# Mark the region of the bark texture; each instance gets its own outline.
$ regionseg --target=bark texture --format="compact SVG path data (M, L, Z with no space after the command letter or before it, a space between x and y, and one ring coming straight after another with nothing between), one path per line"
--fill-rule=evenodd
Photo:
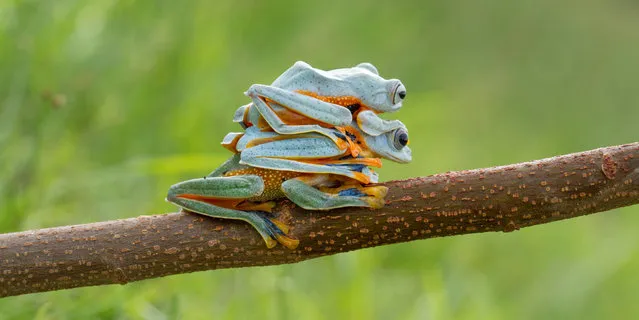
M377 210L355 208L320 212L305 211L286 201L281 201L275 211L279 217L293 226L292 235L301 240L297 250L289 250L279 246L269 250L256 232L245 223L204 217L190 213L174 213L13 233L0 235L0 297L86 286L124 283L175 274L214 269L283 264L369 247L428 238L492 231L510 232L520 228L608 210L639 203L639 142L513 165L448 173L385 183L390 189L385 208Z

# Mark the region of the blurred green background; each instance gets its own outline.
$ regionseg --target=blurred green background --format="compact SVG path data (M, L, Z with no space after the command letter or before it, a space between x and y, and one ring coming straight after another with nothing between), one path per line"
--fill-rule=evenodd
M387 163L380 173L382 180L513 163L639 140L639 3L628 0L541 1L537 0L343 2L339 1L266 3L259 1L26 1L0 0L0 233L175 211L163 200L167 187L176 181L205 175L231 154L218 145L225 133L240 129L230 121L235 109L249 100L241 93L254 83L268 84L298 59L323 69L352 66L365 60L374 63L385 78L400 78L409 90L402 111L386 117L402 119L410 130L414 162L405 166ZM84 288L0 299L0 319L114 318L119 319L351 318L356 319L455 319L624 318L639 314L639 206L528 229L509 234L491 233L415 242L359 251L285 266L201 272L118 286Z

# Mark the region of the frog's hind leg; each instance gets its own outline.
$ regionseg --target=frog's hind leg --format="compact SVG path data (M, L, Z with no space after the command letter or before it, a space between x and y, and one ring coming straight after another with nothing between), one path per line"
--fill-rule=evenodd
M245 94L250 97L257 106L257 102L265 102L261 99L266 98L288 109L292 110L309 118L317 120L320 122L334 126L345 126L350 124L352 120L352 114L348 109L340 105L323 101L314 97L297 92L290 91L272 86L255 84L249 88Z
M272 206L260 204L246 205L245 199L262 194L264 187L263 181L259 176L249 175L244 176L222 177L210 177L185 181L172 186L169 190L167 200L189 211L218 218L242 220L252 225L258 232L264 240L268 248L274 247L278 242L290 249L295 249L300 241L287 236L289 227L280 221L270 218L270 213L263 211L248 211L252 210L269 210ZM238 208L247 210L237 210Z
M297 134L313 132L319 133L330 138L336 143L340 143L339 139L332 130L323 127L317 124L303 124L287 123L282 120L275 111L263 98L268 99L287 109L330 126L346 126L350 124L352 120L352 115L348 109L339 105L331 104L315 98L295 92L293 92L270 86L260 85L252 85L246 93L252 100L254 106L274 131L281 134Z
M341 149L325 137L317 136L315 137L294 138L283 140L277 140L244 149L240 156L240 163L255 167L278 170L323 174L333 174L347 177L358 180L363 183L368 183L377 179L370 170L365 170L365 166L355 163L357 170L347 164L343 164L339 161L330 162L324 161L319 159L329 159L345 155L345 150Z
M322 176L316 177L310 176L290 179L282 183L282 189L289 199L301 207L310 210L326 210L345 207L360 207L381 208L384 204L384 199L388 189L383 186L364 187L355 182L351 183L347 183L337 188L324 187L320 190L312 186L319 182L317 178L322 179Z

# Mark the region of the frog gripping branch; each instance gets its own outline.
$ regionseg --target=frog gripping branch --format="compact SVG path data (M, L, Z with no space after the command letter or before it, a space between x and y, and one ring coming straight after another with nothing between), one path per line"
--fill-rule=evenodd
M4 281L0 289L0 297L97 285L122 284L153 278L199 271L292 263L355 250L424 239L490 232L507 232L639 204L639 141L625 145L612 146L539 160L497 167L449 172L397 181L387 182L380 186L389 187L384 208L373 211L358 207L328 212L313 212L280 200L272 210L269 203L242 203L238 196L248 197L261 191L269 197L274 195L255 187L260 187L250 167L234 176L224 177L219 184L191 183L193 201L210 193L226 196L228 201L219 203L235 210L232 214L255 210L248 219L268 215L268 209L294 223L295 229L290 230L276 221L257 220L261 229L276 235L265 240L272 245L282 241L291 248L295 243L294 235L301 242L295 251L281 246L268 250L254 231L243 222L208 218L184 212L141 216L132 218L1 234L0 243ZM294 200L304 207L311 207L322 201L321 187L298 193L305 198ZM337 195L356 196L359 190L351 178L345 178L356 187L345 184ZM239 153L210 175L221 176L241 157ZM273 192L283 192L281 188L271 188L266 184L277 179L266 179L263 186ZM270 175L285 174L291 171L275 170ZM205 202L187 203L196 207ZM322 179L326 176L315 175L308 177ZM174 186L175 195L182 193Z
M270 213L276 199L287 198L304 209L313 210L326 210L345 207L383 208L387 187L367 185L378 182L377 174L368 167L381 167L381 158L403 163L411 162L411 152L408 146L408 134L405 125L397 120L385 120L378 117L377 113L397 111L406 95L406 89L399 80L381 78L373 64L363 63L354 67L327 71L316 69L303 62L297 62L269 86L253 84L246 93L253 102L239 108L234 115L234 121L240 123L245 133L228 133L221 144L235 154L227 162L204 178L181 182L170 187L166 200L186 210L213 217L242 220L252 225L260 234L269 249L279 243L290 249L296 249L299 241L288 236L290 226L272 217Z

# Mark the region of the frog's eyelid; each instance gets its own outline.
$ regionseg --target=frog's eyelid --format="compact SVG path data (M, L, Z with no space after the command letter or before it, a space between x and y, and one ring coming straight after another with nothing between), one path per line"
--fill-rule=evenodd
M376 67L370 63L366 62L365 62L358 64L356 67L362 68L367 70L376 75L379 75L379 73Z

